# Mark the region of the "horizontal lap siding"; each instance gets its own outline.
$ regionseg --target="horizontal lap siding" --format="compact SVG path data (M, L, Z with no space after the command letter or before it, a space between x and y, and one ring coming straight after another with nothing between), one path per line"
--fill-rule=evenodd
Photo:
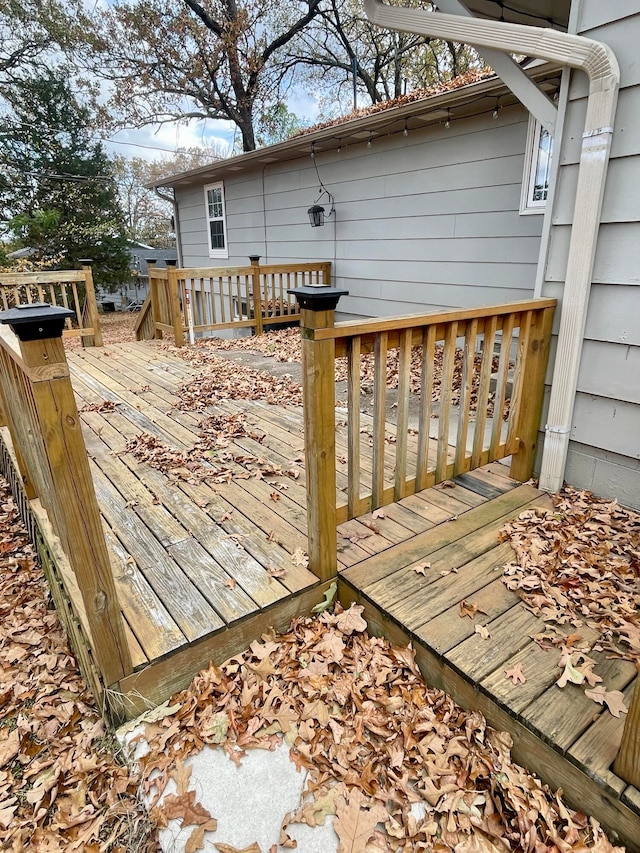
M573 485L592 489L598 494L618 497L620 502L640 508L640 191L640 64L637 60L637 48L640 38L640 14L636 3L625 0L605 4L597 0L582 0L578 20L578 34L607 43L615 53L621 67L621 87L597 248L573 421L566 478ZM560 166L543 295L562 299L587 97L587 78L575 71L570 82L567 121L560 159Z
M542 216L519 216L519 207L527 124L527 113L519 107L503 109L496 121L489 115L443 125L375 139L369 149L366 142L317 155L315 164L307 154L289 162L269 165L261 172L231 176L224 181L230 254L229 263L245 263L249 254L260 254L264 263L318 260L332 261L335 283L351 292L341 301L340 310L351 315L378 316L528 298L532 295L539 251ZM208 263L203 193L201 189L178 193L185 265ZM325 187L335 196L336 214L321 228L311 229L306 212L319 195L316 164Z

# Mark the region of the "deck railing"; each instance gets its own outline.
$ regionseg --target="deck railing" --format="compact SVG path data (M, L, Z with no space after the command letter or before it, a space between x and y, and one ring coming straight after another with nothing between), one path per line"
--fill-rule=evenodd
M148 262L150 291L149 305L136 324L136 334L139 340L162 337L163 332L173 333L177 347L183 345L185 333L195 334L235 328L253 328L259 335L266 325L273 326L300 320L300 312L295 296L289 292L305 286L326 285L330 282L331 263L325 262L262 265L255 263L245 266L217 268L180 268L170 265L165 269L158 269L153 262Z
M0 272L0 310L6 310L21 304L45 303L66 308L75 312L76 324L74 328L69 318L66 322L63 337L80 337L84 346L102 346L103 343L91 266L89 261L82 262L82 270L58 271L39 271L24 273L14 273Z
M310 569L323 579L336 575L336 525L497 459L512 456L511 476L523 482L532 474L539 427L555 300L543 299L479 308L334 325L334 311L310 307L322 297L321 289L303 301L302 324ZM336 486L335 360L346 358L347 391L346 448L341 448L343 470L346 462L347 485L337 500ZM361 414L362 368L364 358L368 359L367 374L374 393L372 417ZM397 386L394 403L396 425L390 434L388 426L392 409L388 385ZM361 449L364 431L372 448L372 460L364 465ZM410 400L415 422L409 429Z
M20 341L9 327L0 324L0 424L7 426L26 496L33 503L38 501L45 511L71 569L71 580L80 591L84 612L78 616L82 629L91 638L79 652L80 658L91 649L104 686L113 685L132 670L128 644L116 596L111 567L61 335L63 321L51 322L51 308L34 308L27 324L15 325L21 337Z

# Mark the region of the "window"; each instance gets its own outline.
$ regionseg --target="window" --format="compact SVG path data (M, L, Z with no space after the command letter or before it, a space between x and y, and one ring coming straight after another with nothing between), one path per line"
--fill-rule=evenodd
M547 130L536 120L530 116L525 155L525 160L520 213L543 213L546 207L553 150L553 139Z
M228 251L226 229L224 194L224 187L222 183L204 186L205 204L209 250L209 256L213 258L228 258Z

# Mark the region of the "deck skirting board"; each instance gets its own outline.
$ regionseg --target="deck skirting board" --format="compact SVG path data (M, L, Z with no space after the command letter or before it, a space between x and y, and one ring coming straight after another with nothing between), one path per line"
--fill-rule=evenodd
M600 822L612 838L618 838L627 848L627 853L640 853L640 812L630 806L631 800L625 796L618 798L541 737L486 692L482 687L465 677L422 640L381 609L361 591L340 575L338 593L342 605L347 607L354 602L364 606L364 614L371 634L384 637L399 645L412 644L416 652L416 662L427 683L431 686L444 690L465 710L476 710L482 713L493 728L509 732L513 739L512 755L514 760L536 775L554 790L562 787L565 799L570 806L593 816Z
M212 663L219 665L229 658L246 650L250 644L272 628L276 631L286 631L292 619L309 616L312 607L321 602L331 580L293 595L256 614L249 616L240 622L214 634L199 640L159 660L124 678L111 692L112 701L119 699L121 717L131 720L141 713L164 702L177 692L186 688L198 672Z
M0 428L0 473L7 481L21 517L34 547L55 607L81 672L101 712L108 717L113 716L106 700L103 683L93 657L89 640L79 615L74 609L73 598L65 583L65 572L59 563L62 555L55 547L52 541L52 531L43 529L44 521L27 497L12 449L11 441L6 428Z

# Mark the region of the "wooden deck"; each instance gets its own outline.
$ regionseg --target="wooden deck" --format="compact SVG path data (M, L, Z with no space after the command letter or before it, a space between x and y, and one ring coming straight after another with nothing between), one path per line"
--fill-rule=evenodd
M147 432L180 451L194 448L202 414L179 410L177 392L197 371L155 341L70 351L68 358L127 634L135 671L120 682L128 716L165 699L188 683L200 668L238 653L271 627L284 628L293 616L307 614L327 588L298 559L307 548L305 471L299 462L303 449L303 410L241 400L217 407L230 414L242 411L262 440L239 438L229 448L236 453L259 456L283 468L298 467L300 477L244 477L240 464L230 483L190 482L163 473L123 451L128 439ZM413 642L426 681L447 690L463 707L480 709L492 724L513 734L515 758L555 787L562 786L569 801L594 815L635 850L640 838L640 794L609 770L620 743L624 719L617 719L587 698L579 687L556 688L557 654L543 651L530 637L545 628L500 581L500 569L511 558L510 546L498 542L499 527L527 507L550 501L533 487L509 479L505 466L495 463L340 525L338 532L339 595L344 602L363 602L371 629L403 643ZM607 688L631 693L636 669L630 664L593 653ZM346 428L337 416L338 492L346 490ZM523 662L527 683L513 686L503 672L517 662ZM465 599L481 608L474 619L460 616L459 603ZM363 451L362 475L370 476L371 458ZM488 626L489 640L474 631L477 623ZM409 436L408 454L417 453ZM424 565L424 575L413 570Z
M625 717L616 718L584 695L584 688L570 684L562 690L557 687L559 650L543 650L531 637L545 632L546 622L531 613L501 581L501 569L514 556L508 543L499 543L498 534L504 523L529 507L551 506L550 498L530 485L520 485L508 477L508 469L498 462L457 478L455 488L436 487L399 503L392 508L430 513L434 505L457 516L436 526L340 572L342 602L356 601L365 605L365 615L371 629L401 643L413 642L416 658L427 682L445 690L467 709L479 709L494 727L511 732L514 740L513 757L553 787L563 787L567 800L575 807L597 816L602 823L618 832L630 850L640 850L640 792L617 777L611 768L621 742ZM637 669L631 662L608 658L604 652L591 652L607 690L622 690L629 705ZM513 685L504 672L520 662L527 681ZM473 619L460 614L460 602L465 600L479 609ZM592 629L582 628L584 641L593 641L597 637ZM486 627L490 635L487 640L475 631L476 624ZM557 629L568 634L576 630L572 625ZM386 519L377 522L384 536ZM424 575L414 569L424 567Z

